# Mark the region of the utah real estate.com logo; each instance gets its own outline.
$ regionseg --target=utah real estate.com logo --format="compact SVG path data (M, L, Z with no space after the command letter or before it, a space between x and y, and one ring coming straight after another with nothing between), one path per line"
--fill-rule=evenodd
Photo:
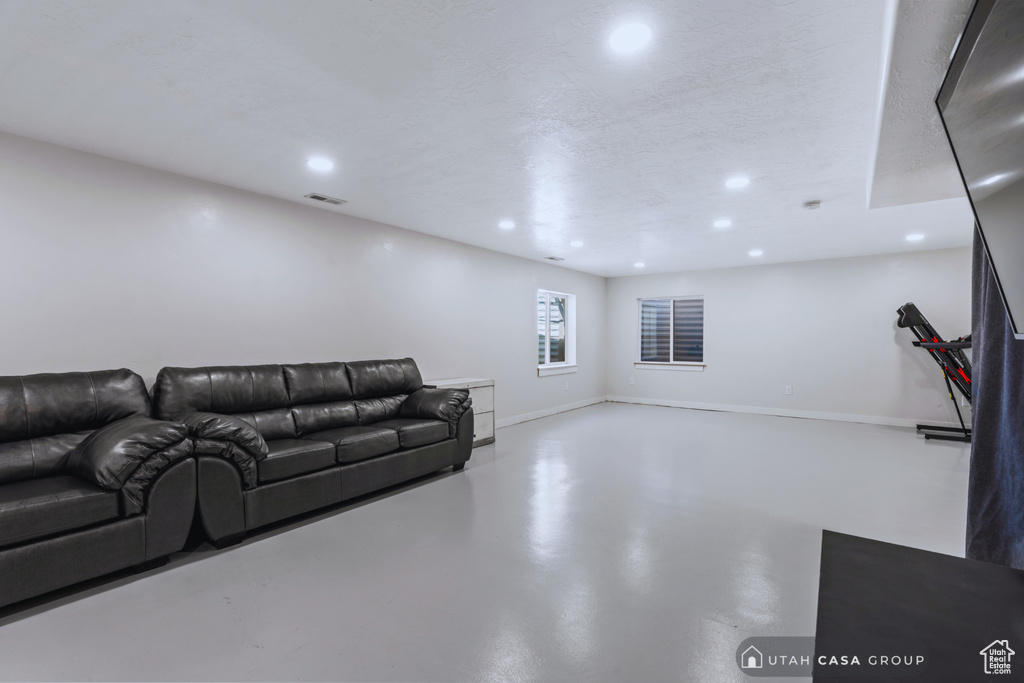
M995 640L979 652L984 660L984 674L1002 674L1007 675L1011 674L1011 658L1015 653L1009 646L1008 640Z

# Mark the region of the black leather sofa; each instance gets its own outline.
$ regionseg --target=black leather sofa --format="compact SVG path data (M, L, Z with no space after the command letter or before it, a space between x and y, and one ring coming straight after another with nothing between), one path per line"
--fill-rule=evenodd
M184 547L195 511L196 469L186 425L152 419L150 399L142 378L128 369L93 372L0 377L0 607L124 568L154 563Z
M424 387L416 362L408 359L307 364L182 368L170 367L160 370L152 392L156 417L185 423L194 442L197 467L198 513L207 535L219 548L239 541L247 531L446 468L462 470L472 450L473 416L467 391Z

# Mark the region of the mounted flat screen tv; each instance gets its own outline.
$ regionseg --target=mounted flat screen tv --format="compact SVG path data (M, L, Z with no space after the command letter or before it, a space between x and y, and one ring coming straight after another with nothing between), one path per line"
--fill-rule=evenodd
M956 47L945 79L935 101L955 156L1015 337L1024 340L1024 3L1019 0L977 0Z

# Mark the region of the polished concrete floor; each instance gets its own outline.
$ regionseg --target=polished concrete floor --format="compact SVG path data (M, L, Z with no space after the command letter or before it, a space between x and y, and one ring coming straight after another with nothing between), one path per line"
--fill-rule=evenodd
M821 532L823 528L962 556L969 449L966 445L927 441L902 428L616 404L603 404L499 430L496 443L476 450L464 473L446 474L250 538L240 545L220 552L204 545L151 573L119 576L0 615L0 679L33 680L621 681L750 681L735 665L735 649L747 636L814 634Z

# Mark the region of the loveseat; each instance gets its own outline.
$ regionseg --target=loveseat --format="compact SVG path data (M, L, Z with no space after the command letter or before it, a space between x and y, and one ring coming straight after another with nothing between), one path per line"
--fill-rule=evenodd
M114 571L141 565L153 565L184 547L193 518L195 506L196 470L185 424L152 419L150 399L142 378L127 369L92 372L0 377L0 605L6 605Z
M238 542L247 531L350 499L449 467L461 471L471 454L473 431L471 402L466 391L425 387L415 362L408 358L399 360L189 368L167 367L159 371L153 390L154 411L158 418L183 422L196 448L198 515L208 537L218 548Z

